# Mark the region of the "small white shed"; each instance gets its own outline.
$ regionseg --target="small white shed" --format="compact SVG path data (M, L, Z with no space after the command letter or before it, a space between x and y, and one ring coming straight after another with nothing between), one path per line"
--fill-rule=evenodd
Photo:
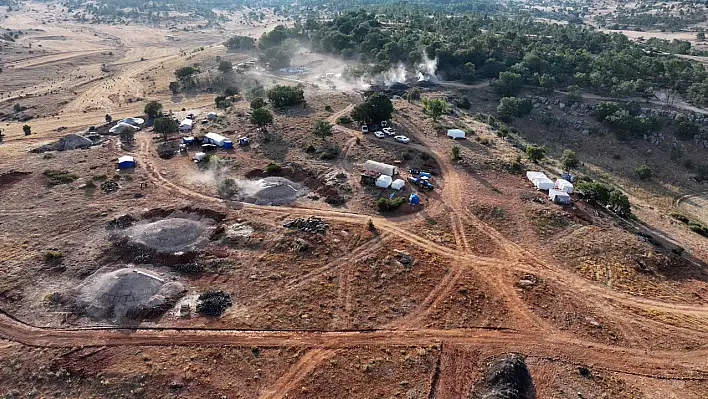
M377 178L376 182L376 186L382 188L388 188L392 183L392 179L389 175L382 175Z
M395 179L391 184L391 188L396 190L400 190L404 188L405 184L405 181L401 179Z
M549 189L549 199L553 202L557 204L571 204L572 202L570 197L569 194L564 191L557 190L553 189Z
M572 194L574 189L573 184L568 181L564 179L558 179L556 180L554 188L558 190L566 192L568 194Z
M370 160L368 160L363 164L363 169L367 172L376 172L382 174L382 175L393 176L398 174L398 169L396 166Z
M535 186L538 190L550 190L554 188L554 182L543 175L542 177L538 177L533 180L533 182Z
M454 139L463 138L463 140L466 136L466 132L460 129L449 129L447 132L447 136L452 138Z

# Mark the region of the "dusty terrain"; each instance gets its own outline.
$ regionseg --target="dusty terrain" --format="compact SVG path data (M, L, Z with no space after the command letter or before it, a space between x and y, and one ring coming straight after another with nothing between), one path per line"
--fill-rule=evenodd
M183 155L161 160L155 151L162 140L144 128L127 147L114 135L92 148L40 154L27 151L63 135L101 124L107 112L118 118L141 114L146 100L158 99L180 117L194 111L200 119L213 109L213 93L173 97L167 88L173 69L196 62L213 69L217 55L239 62L253 55L227 52L219 44L225 34L208 30L197 36L138 26L40 23L48 6L33 4L34 11L11 13L2 27L43 29L22 36L23 53L3 54L5 63L13 58L22 68L6 66L0 80L9 79L1 104L10 110L17 100L34 119L5 123L6 142L0 145L0 350L0 393L46 397L86 397L371 398L375 397L468 398L489 359L506 352L524 353L539 398L704 398L708 393L708 251L706 240L665 217L674 205L701 217L704 197L685 198L675 205L675 194L694 187L670 174L660 178L674 183L675 191L627 184L639 221L631 225L611 213L582 202L562 208L550 203L510 166L519 151L472 115L497 107L484 85L475 89L472 111L444 117L441 124L475 130L465 141L451 142L422 111L421 104L395 100L394 128L412 139L408 145L359 133L354 126L338 126L326 141L311 135L312 125L317 119L337 120L363 98L349 88L305 87L307 106L274 110L275 122L265 133L249 123L248 102L243 99L194 134L216 131L234 139L248 134L251 146L216 152L218 159L200 167ZM103 268L133 265L154 278L181 284L187 292L161 315L138 320L90 317L71 306L75 290ZM400 163L400 169L423 168L433 171L436 190L419 192L423 204L391 215L379 215L372 201L392 192L360 185L359 168L366 159ZM271 206L224 199L218 188L225 178L248 182L266 177L263 169L273 160L283 167L274 175L303 185L308 193L289 203ZM137 250L115 235L151 234L132 241L155 244L159 226L196 225L187 237L170 237L170 251ZM197 295L216 288L230 293L233 303L219 319L193 313ZM574 138L585 173L609 173L610 158L593 157L592 137ZM296 217L319 216L328 226L322 233L283 226ZM534 120L516 127L535 142L543 143L544 127ZM116 158L128 154L138 158L134 171L116 171ZM49 185L48 168L76 175L63 184ZM311 145L317 150L337 145L340 155L329 161L307 149ZM278 80L312 82L311 77L258 76L267 86ZM554 175L560 150L549 146L550 161L539 167ZM63 79L26 86L17 77L32 80L55 73ZM123 229L109 224L121 215L132 215L134 226ZM71 49L51 46L46 36L70 38ZM623 182L632 167L629 162L610 175ZM454 144L460 145L462 160L452 162L449 155ZM429 96L449 95L451 88L424 91ZM28 44L48 50L28 58ZM649 241L639 231L672 239ZM190 317L179 316L181 305L191 306ZM253 28L233 24L227 26L235 33ZM21 134L24 122L33 126L31 136ZM677 244L687 250L681 257L670 250ZM109 181L118 183L115 192L101 188ZM46 256L61 251L59 262ZM64 72L70 62L76 76ZM343 197L334 207L327 199ZM198 263L198 272L184 268Z

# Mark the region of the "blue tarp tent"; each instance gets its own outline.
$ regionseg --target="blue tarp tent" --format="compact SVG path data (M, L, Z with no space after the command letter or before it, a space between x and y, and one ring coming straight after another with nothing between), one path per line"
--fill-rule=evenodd
M409 198L409 202L413 205L418 205L420 202L419 196L417 194L413 193L414 194L411 194Z
M136 161L134 157L130 156L123 156L118 159L118 167L119 169L123 169L134 168L136 165Z

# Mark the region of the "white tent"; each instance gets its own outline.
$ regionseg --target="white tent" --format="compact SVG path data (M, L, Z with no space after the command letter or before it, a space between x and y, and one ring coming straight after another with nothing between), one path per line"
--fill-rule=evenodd
M554 188L554 182L546 177L544 176L542 177L536 177L533 181L534 184L538 190L550 190Z
M206 158L206 153L202 152L198 152L194 154L193 160L199 162Z
M563 191L569 194L572 194L574 190L573 184L568 181L564 179L558 179L556 180L554 188L558 190Z
M138 130L138 128L130 124L124 122L120 122L116 124L116 125L109 129L109 133L110 133L120 134L127 129Z
M405 185L405 181L401 179L395 179L391 184L391 188L397 190L401 190Z
M549 199L555 203L558 204L571 204L571 199L568 193L567 193L563 191L553 189L549 189Z
M527 171L526 174L527 179L532 182L533 182L535 178L540 177L544 177L545 179L546 175L545 174L541 172L531 171Z
M449 129L447 132L447 136L453 138L453 139L464 138L466 137L466 132L460 129Z
M384 175L391 176L398 174L398 168L395 166L382 163L370 160L368 160L363 164L363 169L367 172L376 172Z
M386 175L382 175L377 178L376 182L376 186L379 187L384 188L388 188L392 183L392 178Z
M207 133L204 137L204 142L214 144L218 146L223 147L225 141L229 140L225 137L216 133Z
M193 120L189 119L190 118L186 118L180 123L179 130L182 131L191 131L193 127Z

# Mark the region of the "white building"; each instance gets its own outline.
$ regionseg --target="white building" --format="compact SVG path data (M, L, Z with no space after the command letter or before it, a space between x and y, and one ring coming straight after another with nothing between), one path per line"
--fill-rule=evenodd
M363 169L367 172L374 172L382 174L391 177L398 174L398 169L396 166L370 160L368 160L363 164Z

